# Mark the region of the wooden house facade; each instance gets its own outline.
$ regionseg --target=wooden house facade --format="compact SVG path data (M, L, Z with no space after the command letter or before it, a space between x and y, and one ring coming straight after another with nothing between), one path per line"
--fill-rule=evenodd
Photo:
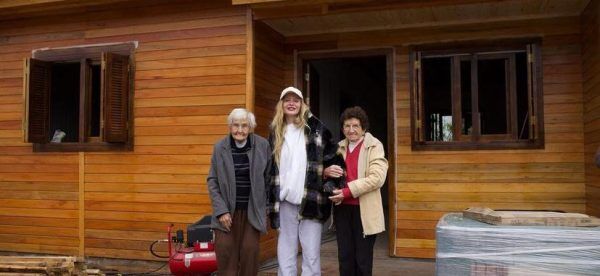
M594 0L525 0L521 1L449 0L405 1L331 0L290 1L272 0L193 1L185 0L27 1L13 0L0 3L0 243L0 251L50 253L113 258L155 260L148 250L149 242L166 237L166 227L171 223L180 228L211 212L206 183L213 143L227 133L226 117L233 107L245 107L257 113L258 133L265 136L281 89L290 85L301 87L311 100L311 108L320 117L334 118L326 122L335 133L339 128L334 117L346 106L365 103L374 129L385 144L390 167L383 195L387 212L387 233L390 256L426 258L435 257L435 226L441 215L475 205L499 209L562 210L600 216L600 172L592 160L600 142L600 77L599 60L600 4ZM274 256L274 232L262 238L262 257ZM492 98L484 92L488 83L504 87ZM49 143L59 127L64 133L63 143Z

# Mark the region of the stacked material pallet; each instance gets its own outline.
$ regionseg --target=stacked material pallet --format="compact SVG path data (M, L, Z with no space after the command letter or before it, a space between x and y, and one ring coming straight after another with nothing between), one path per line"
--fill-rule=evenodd
M99 269L87 269L86 265L83 258L64 256L0 256L0 274L5 275L104 275Z
M517 276L542 275L546 276L571 275L600 275L600 227L585 227L563 226L559 225L588 225L594 222L588 218L574 221L573 216L568 216L564 223L553 218L559 218L554 214L550 214L551 220L542 221L539 216L529 216L518 214L507 218L517 218L520 223L527 224L531 223L535 225L514 225L518 220L509 220L507 225L496 225L468 218L459 213L450 213L443 216L437 224L436 237L436 276L470 275L475 276Z

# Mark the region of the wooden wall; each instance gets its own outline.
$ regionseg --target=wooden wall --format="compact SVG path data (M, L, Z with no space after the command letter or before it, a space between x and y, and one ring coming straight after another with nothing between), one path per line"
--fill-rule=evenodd
M226 118L232 108L247 106L247 13L245 7L232 7L228 1L138 1L89 9L90 12L2 22L0 28L0 251L36 252L137 259L154 259L147 250L151 240L165 239L167 226L172 223L181 228L211 212L206 186L206 180L213 144L227 133ZM138 40L139 46L135 54L135 148L133 152L83 153L33 153L31 145L24 143L21 124L23 109L23 59L30 56L33 49Z
M255 56L254 60L255 80L255 111L259 128L255 131L267 138L269 131L269 125L273 117L276 104L277 104L281 91L292 83L286 84L284 81L284 69L285 57L283 41L284 39L281 35L265 24L259 21L255 21Z
M404 257L435 257L435 227L438 220L445 212L459 211L470 206L481 205L493 208L516 209L556 209L585 213L585 185L583 143L583 119L580 30L579 16L555 18L483 23L377 31L339 33L290 37L286 37L286 81L292 83L295 69L293 51L363 49L389 47L394 47L395 133L397 142L395 152L396 203L388 206L397 206L396 217L388 230L395 232L394 255ZM544 149L536 150L424 151L412 151L410 141L409 46L414 44L459 41L512 38L517 37L541 37L543 42L542 50L545 133L546 141Z
M255 132L263 137L267 138L269 134L269 125L274 115L275 106L278 102L281 90L285 87L284 82L284 72L283 68L284 64L283 37L262 22L254 22L254 70L255 100L254 111L258 125ZM277 232L269 228L268 235L263 236L261 247L261 254L269 256L275 256L277 248Z
M583 111L584 115L584 124L586 191L586 205L588 214L596 216L600 216L600 169L595 165L594 158L596 151L600 146L600 88L599 84L600 76L600 72L599 68L600 64L599 36L600 28L600 5L598 1L591 1L582 16L581 30L582 54L583 88L584 106Z

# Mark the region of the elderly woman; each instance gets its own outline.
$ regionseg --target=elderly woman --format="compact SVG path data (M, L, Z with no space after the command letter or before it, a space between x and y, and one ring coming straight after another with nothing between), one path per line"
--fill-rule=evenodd
M245 109L239 108L232 110L228 118L229 134L215 144L211 160L211 166L207 179L207 183L212 205L212 221L211 225L215 234L215 248L217 259L219 275L256 275L258 271L259 241L261 231L266 233L267 177L269 172L271 151L267 140L253 133L256 124L254 115Z
M377 233L385 231L385 224L380 190L386 179L388 164L384 156L384 149L382 143L368 132L369 124L367 115L361 107L352 107L346 109L342 114L340 120L342 124L344 139L338 143L338 153L342 155L345 162L346 178L345 187L333 190L333 196L329 197L334 203L334 220L337 238L339 267L340 275L372 275L373 249ZM340 176L344 173L340 167L334 165L332 169L334 176Z
M321 275L320 254L322 223L330 217L331 203L323 188L323 174L327 174L328 170L323 170L323 161L329 156L335 156L335 144L329 131L321 121L311 114L308 107L303 101L303 94L298 88L288 87L282 91L271 126L270 142L272 143L274 160L272 174L270 199L273 207L271 211L271 222L273 229L279 229L277 249L277 255L279 266L278 275L291 276L297 275L297 265L298 241L302 248L302 275Z

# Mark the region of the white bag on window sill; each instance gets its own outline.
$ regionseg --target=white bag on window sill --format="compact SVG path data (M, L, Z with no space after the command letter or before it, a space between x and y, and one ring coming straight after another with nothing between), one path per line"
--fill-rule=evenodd
M61 143L64 138L66 135L66 133L59 129L55 130L55 131L53 135L53 138L51 139L51 143Z

